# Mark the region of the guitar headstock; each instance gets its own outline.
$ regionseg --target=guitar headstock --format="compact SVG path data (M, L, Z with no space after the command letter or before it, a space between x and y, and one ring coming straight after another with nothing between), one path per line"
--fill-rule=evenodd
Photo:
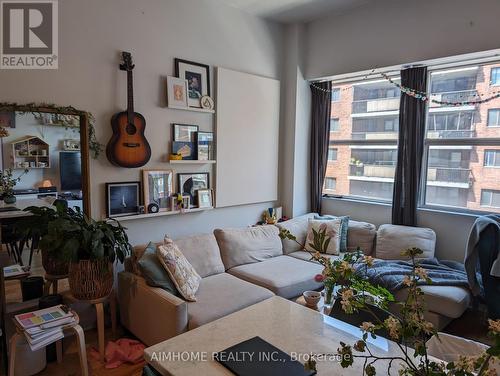
M122 56L123 62L124 63L120 64L120 70L128 71L132 71L133 70L135 66L132 62L132 58L131 53L127 52L122 52Z

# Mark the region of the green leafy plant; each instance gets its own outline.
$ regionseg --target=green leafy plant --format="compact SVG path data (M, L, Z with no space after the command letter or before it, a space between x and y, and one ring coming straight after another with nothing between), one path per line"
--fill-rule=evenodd
M14 178L13 175L13 169L9 168L8 169L0 170L0 195L3 197L9 197L14 195L13 189L16 185L21 179L21 177L29 172L29 169L25 169L20 175Z
M17 230L26 236L36 236L40 238L39 248L47 252L53 257L62 261L78 262L80 260L92 260L107 259L112 262L117 260L123 263L126 256L130 253L131 249L125 229L118 221L111 220L107 221L97 221L88 217L78 208L70 209L61 204L56 204L56 208L42 207L29 207L24 210L33 213L17 224Z

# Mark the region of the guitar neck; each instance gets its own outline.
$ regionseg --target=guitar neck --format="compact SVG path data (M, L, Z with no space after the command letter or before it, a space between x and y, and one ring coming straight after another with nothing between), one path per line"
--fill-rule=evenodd
M132 122L134 112L134 108L133 87L133 75L131 70L130 70L128 71L127 72L127 110L128 114L129 122Z

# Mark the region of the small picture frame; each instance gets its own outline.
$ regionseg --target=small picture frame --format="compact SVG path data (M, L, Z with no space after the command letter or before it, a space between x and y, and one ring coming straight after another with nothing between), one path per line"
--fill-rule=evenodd
M200 99L205 96L210 96L210 69L208 65L186 60L175 58L174 62L175 66L175 75L180 78L187 80L188 106L190 107L201 108Z
M201 208L212 208L213 206L213 193L212 189L200 189L197 191L198 207Z
M107 183L105 184L106 196L106 217L111 218L140 214L139 213L141 191L140 187L141 183L138 181L134 181L130 182L123 182Z
M196 150L195 143L191 142L181 142L176 141L172 142L172 154L179 154L181 155L183 160L195 160L196 158Z
M196 134L199 130L199 125L183 124L174 123L172 126L172 141L177 142L196 142Z
M214 136L213 132L202 132L200 131L196 133L197 157L198 160L214 160Z
M143 170L143 188L144 206L147 208L149 204L154 203L158 205L160 212L170 210L170 197L173 193L173 170Z
M200 189L210 189L210 176L208 172L203 172L201 173L177 173L178 181L178 190L181 194L185 195L189 195L191 200L191 204L197 205L197 191Z
M189 210L191 203L190 196L188 195L183 195L183 203L181 208L181 206L177 204L177 199L176 195L171 197L171 211L184 210Z
M168 107L173 108L177 108L184 109L188 107L187 84L187 80L176 77L168 76L167 79L167 95Z

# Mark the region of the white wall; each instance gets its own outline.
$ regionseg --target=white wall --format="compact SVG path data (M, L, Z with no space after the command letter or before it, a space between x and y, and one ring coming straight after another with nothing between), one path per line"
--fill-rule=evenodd
M328 76L408 63L429 59L444 57L499 48L500 23L496 20L500 10L500 2L495 0L421 0L417 1L379 0L358 8L340 16L327 16L308 24L306 32L306 48L304 52L307 78L312 79ZM463 260L466 241L475 216L420 210L418 214L419 225L433 228L437 234L437 256L444 259ZM378 225L391 222L391 208L386 205L380 205L337 199L323 199L323 212L328 213L349 215L354 219L368 221ZM303 103L304 108L310 104Z
M203 0L148 0L144 1L124 0L65 0L59 2L59 70L18 70L0 71L0 100L22 103L44 102L68 105L93 112L97 121L96 127L98 140L106 144L111 134L110 119L113 114L126 106L126 75L118 69L120 50L131 51L136 67L134 71L135 109L146 117L147 124L146 135L151 145L153 153L151 160L144 168L170 168L164 161L169 149L172 122L199 124L201 130L212 130L213 118L207 114L165 109L166 76L174 73L173 61L176 57L280 79L283 50L283 26L262 20L232 8ZM175 237L191 233L210 232L215 226L243 226L256 222L263 210L274 203L265 203L190 214L126 222L132 244L161 239L166 232ZM140 180L140 170L113 167L103 154L98 160L91 160L92 215L99 218L104 212L104 182ZM184 167L178 171L191 172L203 169Z

